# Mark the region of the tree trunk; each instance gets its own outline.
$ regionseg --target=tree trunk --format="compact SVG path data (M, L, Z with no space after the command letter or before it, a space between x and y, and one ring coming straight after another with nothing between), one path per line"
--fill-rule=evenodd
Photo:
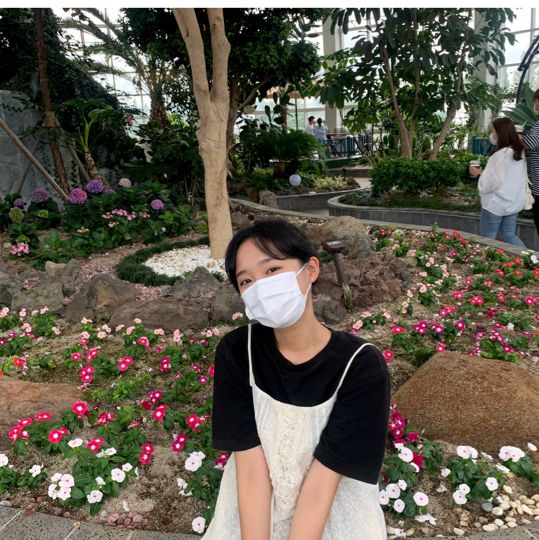
M429 156L429 160L436 160L438 153L446 138L449 131L451 125L456 115L457 110L457 106L453 104L448 109L446 118L444 124L438 137L436 141L433 145L432 151Z
M43 128L50 130L55 130L57 126L57 122L53 111L48 82L46 52L44 37L43 9L34 9L34 17L36 26L37 42L39 81L45 114L45 118L43 124ZM60 185L64 190L68 192L70 188L59 146L53 141L49 130L49 143Z
M91 180L92 179L96 179L100 178L100 175L96 165L90 152L86 151L85 153L84 151L85 168Z
M226 180L227 176L227 130L229 115L229 97L227 81L230 46L225 34L223 10L215 8L207 9L211 36L212 56L211 91L209 85L201 33L194 8L174 8L173 11L187 48L192 72L193 88L200 118L200 126L197 132L201 157L204 164L205 174L204 178L206 206L207 208L211 254L212 258L223 258L232 236L232 229Z
M234 130L235 124L237 120L238 114L238 90L235 77L232 77L231 79L229 91L229 111L227 121L227 130L226 134L227 146L228 151L230 151L234 144Z

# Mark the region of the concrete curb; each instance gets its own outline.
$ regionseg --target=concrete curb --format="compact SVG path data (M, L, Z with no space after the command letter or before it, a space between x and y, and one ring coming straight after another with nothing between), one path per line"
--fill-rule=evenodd
M26 512L20 509L5 507L0 507L0 539L5 540L192 540L201 539L199 535L154 532L150 531L132 530L121 527L106 527L86 522L81 522L37 512ZM459 537L455 536L443 537L447 539L476 540L539 540L539 520L529 525L487 533L483 533ZM419 538L412 538L409 540L427 540L426 536Z

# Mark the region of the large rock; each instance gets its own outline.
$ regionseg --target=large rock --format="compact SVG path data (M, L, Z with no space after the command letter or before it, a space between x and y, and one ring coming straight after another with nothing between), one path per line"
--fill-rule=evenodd
M47 306L52 314L58 314L63 311L64 306L63 301L64 296L62 289L62 284L58 281L54 279L47 279L36 284L30 290L18 293L13 296L11 308L18 311L22 308L31 309L38 309Z
M272 192L267 190L263 190L258 193L259 200L259 204L269 207L274 208L278 208L278 204L276 195Z
M202 300L206 300L209 306L209 299L214 296L216 291L220 288L221 284L211 273L207 268L200 266L195 269L192 273L182 280L178 280L174 285L164 290L161 296L164 298L183 299L190 298Z
M343 303L325 294L323 294L313 298L313 305L316 315L326 323L330 325L342 322L346 317L348 313Z
M321 226L310 227L307 231L309 238L316 244L320 244L324 242L337 240L342 242L345 247L344 253L350 258L354 259L367 257L372 253L373 249L372 243L367 234L366 226L359 220L350 216L343 216L328 220Z
M4 273L0 271L0 305L11 307L12 299L17 290L17 288L12 279L9 275Z
M478 358L451 352L437 354L422 366L396 393L393 398L399 410L417 427L425 430L425 435L431 439L439 439L455 444L469 444L481 450L496 454L501 446L510 445L525 447L528 442L539 443L539 378L517 365L503 361Z
M137 296L137 292L134 285L118 279L109 274L101 273L93 277L90 282L83 287L73 298L71 303L66 307L66 318L73 322L78 322L85 317L97 321L109 321L113 312L120 306L127 303L131 303L135 301ZM59 284L61 289L63 284ZM140 317L140 313L136 316Z
M130 325L136 317L141 319L144 326L151 329L160 328L170 332L176 329L201 329L207 326L209 322L208 318L208 314L199 303L193 300L177 300L158 298L159 299L143 302L134 302L122 305L114 311L110 320L110 325L115 326L119 324Z
M71 259L65 266L61 272L59 278L62 284L62 291L65 296L71 296L75 294L80 287L80 278L81 262L76 259Z
M32 416L40 412L47 411L52 413L54 418L58 419L64 411L71 410L74 401L81 399L82 395L80 390L73 386L66 384L45 384L33 383L5 377L0 379L0 431L2 435L0 439L0 448L5 448L11 444L5 435L6 431L21 418Z
M238 293L233 289L229 287L221 287L217 291L213 300L212 301L210 311L210 319L214 321L225 321L230 322L233 314L237 312L244 312L245 306Z

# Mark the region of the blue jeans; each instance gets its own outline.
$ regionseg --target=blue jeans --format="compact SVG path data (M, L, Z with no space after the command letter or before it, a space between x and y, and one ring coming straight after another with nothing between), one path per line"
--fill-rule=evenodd
M517 235L516 232L518 212L507 216L499 216L490 212L482 207L480 217L480 235L494 239L496 239L498 232L501 241L526 248L526 246Z

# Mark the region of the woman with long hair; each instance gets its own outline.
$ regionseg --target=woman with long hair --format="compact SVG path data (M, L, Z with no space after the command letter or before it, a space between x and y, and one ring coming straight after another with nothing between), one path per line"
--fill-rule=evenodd
M475 177L479 176L478 188L481 200L480 235L495 239L499 233L500 240L522 247L526 247L516 233L518 213L524 208L526 200L526 185L528 181L523 143L519 136L511 119L507 117L495 119L492 125L491 143L496 144L496 150L489 159L484 171L477 167L470 166L470 174Z
M328 328L317 319L313 307L311 287L320 274L320 262L312 245L300 229L281 219L261 220L235 234L228 247L225 262L228 277L244 301L246 315L257 322L233 330L221 339L216 351L212 424L213 447L233 452L224 470L214 516L203 539L211 540L386 540L386 528L378 497L378 481L384 454L389 412L389 374L383 355L375 346L349 333Z

